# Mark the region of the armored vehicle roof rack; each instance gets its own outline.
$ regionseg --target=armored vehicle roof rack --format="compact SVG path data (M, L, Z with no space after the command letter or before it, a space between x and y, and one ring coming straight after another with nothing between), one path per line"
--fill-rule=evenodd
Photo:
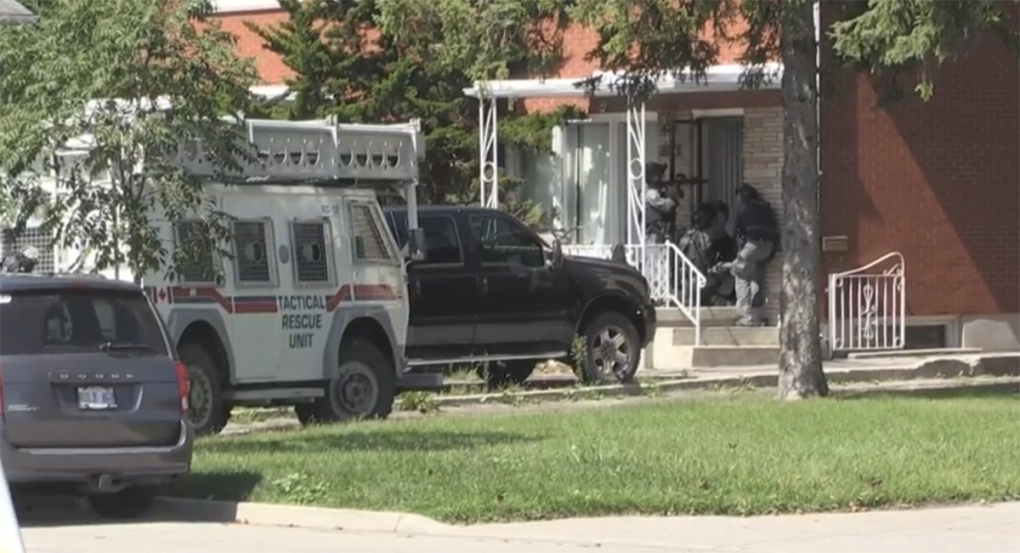
M380 186L399 182L416 181L419 177L419 163L425 154L425 144L418 120L403 124L339 124L333 119L290 121L247 119L244 123L249 141L254 147L259 162L245 164L239 172L219 174L199 142L183 143L176 158L184 170L196 176L249 183L310 183L372 185Z

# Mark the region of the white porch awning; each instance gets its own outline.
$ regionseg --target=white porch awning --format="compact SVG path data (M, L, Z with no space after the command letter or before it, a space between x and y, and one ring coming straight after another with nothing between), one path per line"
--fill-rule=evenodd
M584 82L592 78L599 79L593 93L597 97L612 97L617 95L612 85L622 77L621 73L614 72L596 71L588 78L520 79L476 81L473 87L464 89L465 95L473 97L486 96L490 98L570 98L584 97L587 93L583 86ZM664 75L657 80L657 93L664 94L709 91L733 91L741 89L741 77L747 69L738 63L713 66L707 69L704 78L697 83L690 71L686 71L678 78L672 75ZM769 63L764 68L765 73L778 77L761 85L762 89L778 89L783 66L778 63Z

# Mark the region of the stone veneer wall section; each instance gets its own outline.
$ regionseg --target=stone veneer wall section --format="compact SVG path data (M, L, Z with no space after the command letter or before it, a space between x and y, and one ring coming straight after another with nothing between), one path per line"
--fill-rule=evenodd
M744 167L744 181L757 187L761 194L774 208L778 222L782 224L784 213L781 188L783 161L783 123L782 108L778 107L745 109L744 121L743 155ZM778 323L781 283L781 260L778 254L768 263L765 279L766 307L765 313L771 326Z

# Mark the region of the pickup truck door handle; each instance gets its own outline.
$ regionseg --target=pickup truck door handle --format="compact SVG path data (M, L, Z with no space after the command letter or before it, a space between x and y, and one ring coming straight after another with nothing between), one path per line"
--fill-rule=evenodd
M479 276L478 279L478 286L479 290L482 295L487 295L489 288L489 280L487 276Z

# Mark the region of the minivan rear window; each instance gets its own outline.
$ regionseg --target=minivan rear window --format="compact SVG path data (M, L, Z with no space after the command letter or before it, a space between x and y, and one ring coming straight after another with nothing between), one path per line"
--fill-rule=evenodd
M65 354L93 353L104 350L138 356L164 356L168 354L161 325L142 292L95 289L71 290L52 290L11 291L0 294L0 355Z

